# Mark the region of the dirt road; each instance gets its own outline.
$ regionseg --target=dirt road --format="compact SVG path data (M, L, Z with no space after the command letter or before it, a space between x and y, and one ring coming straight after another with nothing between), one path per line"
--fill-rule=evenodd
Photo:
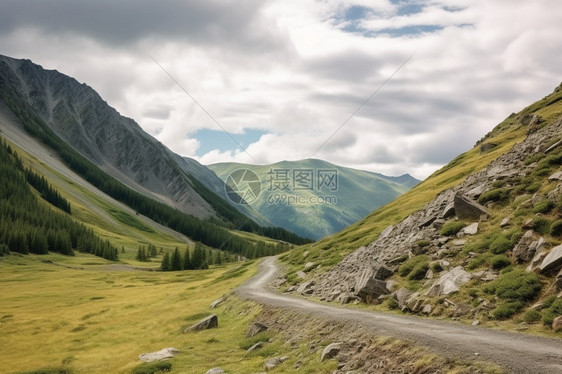
M562 339L553 339L488 329L476 326L469 326L457 323L432 320L411 316L401 316L384 313L358 310L312 302L308 300L276 293L265 288L274 277L278 269L275 258L266 258L260 266L260 272L237 290L239 296L250 299L262 304L324 316L325 318L340 322L349 322L360 324L377 335L394 337L411 341L420 346L426 346L438 354L454 358L488 361L498 364L511 374L555 374L562 373Z

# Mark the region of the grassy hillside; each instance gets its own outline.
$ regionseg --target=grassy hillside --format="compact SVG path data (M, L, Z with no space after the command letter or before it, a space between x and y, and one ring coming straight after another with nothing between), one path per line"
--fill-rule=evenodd
M325 271L341 261L343 257L362 246L366 246L375 240L382 231L391 224L396 224L411 214L419 210L441 192L462 183L469 175L485 168L489 163L508 151L516 144L525 139L529 127L522 125L518 118L531 113L537 114L543 118L542 127L552 123L562 114L562 90L558 89L552 93L516 114L512 114L498 125L473 148L461 154L448 164L406 193L390 203L371 213L368 217L336 234L310 245L301 246L280 258L289 265L289 274L293 274L307 262L311 261L321 265L319 271ZM480 143L496 143L495 148L486 152L480 152Z
M285 161L268 165L253 165L234 163L220 163L209 166L218 176L228 184L228 178L234 170L249 169L257 175L261 184L259 196L254 200L249 200L249 205L275 225L283 227L303 236L318 239L334 233L360 220L374 210L407 191L419 181L408 175L397 177L388 177L381 174L347 168L316 159L307 159L299 161ZM311 179L299 180L299 172L304 172L302 176ZM328 178L335 176L332 184L327 184Z

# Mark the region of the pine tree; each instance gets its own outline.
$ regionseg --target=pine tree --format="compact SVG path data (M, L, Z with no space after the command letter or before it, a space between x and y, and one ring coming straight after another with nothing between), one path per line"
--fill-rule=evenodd
M169 254L170 253L166 252L163 257L161 265L161 270L164 271L170 271L171 269L170 259Z
M182 270L182 261L180 253L178 248L176 247L172 255L171 260L171 270L173 271L177 271Z
M183 258L183 270L191 270L192 268L192 264L189 249L189 247L186 247Z

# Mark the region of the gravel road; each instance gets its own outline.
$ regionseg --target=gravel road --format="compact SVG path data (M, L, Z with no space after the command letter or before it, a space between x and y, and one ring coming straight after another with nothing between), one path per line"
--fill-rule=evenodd
M500 365L507 373L522 374L562 374L562 339L547 338L518 333L500 331L476 326L470 326L457 323L433 320L411 316L401 316L378 312L360 310L323 304L296 297L279 294L267 289L266 285L274 278L278 270L276 259L272 257L264 260L260 266L260 272L237 290L239 296L267 305L319 315L329 320L359 324L374 334L388 336L410 341L419 346L425 346L438 354L453 358L488 361Z

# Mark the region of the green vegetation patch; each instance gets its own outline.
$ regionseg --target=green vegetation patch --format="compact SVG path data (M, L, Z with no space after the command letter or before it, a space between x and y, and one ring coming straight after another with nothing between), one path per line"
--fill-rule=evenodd
M495 202L504 201L508 199L509 195L509 189L505 188L498 188L488 191L485 192L479 197L478 202L481 204L485 204L485 203L494 201Z
M157 362L145 364L136 368L132 370L131 374L152 374L162 372L167 372L171 371L172 367L172 363L168 361L161 361Z
M401 277L406 277L410 280L418 280L423 278L429 267L429 257L424 255L413 257L407 260L399 267L398 272Z
M444 224L441 230L441 235L447 236L451 236L455 235L462 229L466 226L465 223L458 221L449 221Z
M120 222L144 232L152 233L156 232L152 228L145 224L135 217L123 211L112 210L108 211L114 218Z

